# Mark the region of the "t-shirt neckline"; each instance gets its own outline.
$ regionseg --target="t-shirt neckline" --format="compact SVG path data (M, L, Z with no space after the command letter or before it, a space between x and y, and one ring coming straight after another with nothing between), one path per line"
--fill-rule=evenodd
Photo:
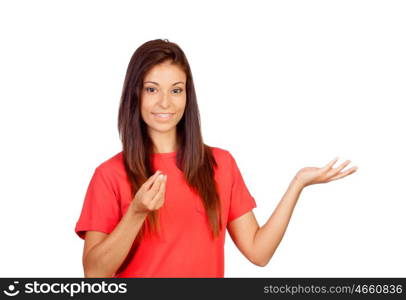
M152 153L152 157L155 158L168 158L175 157L177 152L178 151L173 151L175 152L159 153Z

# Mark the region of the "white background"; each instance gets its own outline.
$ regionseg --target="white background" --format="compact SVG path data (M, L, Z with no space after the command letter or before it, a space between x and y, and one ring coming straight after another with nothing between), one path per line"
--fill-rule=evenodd
M336 156L340 157L337 165L349 158L360 169L354 174L331 183L309 186L302 192L283 240L268 265L263 268L251 264L238 250L227 234L225 248L225 277L293 277L406 276L405 159L406 41L406 5L404 1L176 1L5 1L0 4L1 53L0 58L0 128L1 132L0 179L1 190L0 213L1 242L0 277L83 277L82 260L83 241L73 232L94 167L122 150L117 129L117 115L121 90L128 62L136 48L150 39L165 38L182 46L192 68L201 116L205 143L231 151L236 160L246 183L258 206L253 210L261 226L269 218L296 172L306 166L322 167Z

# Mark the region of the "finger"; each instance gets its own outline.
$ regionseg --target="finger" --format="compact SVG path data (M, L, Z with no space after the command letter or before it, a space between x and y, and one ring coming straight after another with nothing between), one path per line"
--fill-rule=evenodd
M336 157L336 158L329 162L324 168L324 170L330 170L334 164L335 164L339 157Z
M334 170L329 176L333 177L343 170L351 161L349 160L347 160L338 167L336 169L332 169Z
M339 179L346 176L351 174L357 171L358 167L355 166L351 168L346 171L339 174L329 179L327 182Z
M157 203L164 200L164 197L166 189L166 184L167 176L166 174L161 184L157 193L152 200L155 204L155 202Z
M159 170L157 170L154 175L151 176L144 182L143 187L147 190L149 190L154 182L155 182L155 180L161 173L161 171Z
M150 197L153 198L159 190L160 186L162 183L164 176L163 174L160 174L153 184L149 191L146 192L149 193Z

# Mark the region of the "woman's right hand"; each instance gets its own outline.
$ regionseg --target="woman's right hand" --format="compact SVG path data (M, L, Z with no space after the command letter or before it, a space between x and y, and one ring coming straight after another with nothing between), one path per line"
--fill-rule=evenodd
M164 198L165 194L166 184L167 175L162 174L158 169L155 174L148 178L146 182L140 187L131 203L131 205L133 212L138 213L147 214L152 211L159 209L164 203Z

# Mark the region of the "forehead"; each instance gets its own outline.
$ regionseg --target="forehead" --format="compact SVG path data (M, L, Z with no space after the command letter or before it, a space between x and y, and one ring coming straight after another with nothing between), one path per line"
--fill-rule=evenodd
M154 66L149 70L145 76L144 81L154 81L160 83L166 83L171 84L177 81L186 81L186 74L180 66L173 64L169 60Z

